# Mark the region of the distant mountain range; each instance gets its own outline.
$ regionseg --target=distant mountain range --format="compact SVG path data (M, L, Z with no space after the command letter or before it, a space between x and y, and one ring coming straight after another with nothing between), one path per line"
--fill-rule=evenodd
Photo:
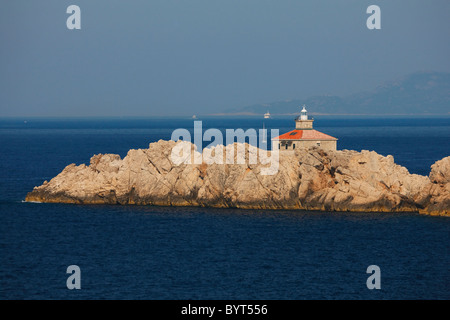
M312 114L344 114L367 115L379 114L392 115L410 115L419 114L442 115L450 115L450 73L428 72L419 72L407 76L397 81L387 83L378 87L372 91L359 93L344 97L326 95L314 96L304 99L299 99L261 104L254 105L226 110L223 114L246 114L250 115L263 114L268 111L272 114L284 115L298 113L301 105L305 104Z

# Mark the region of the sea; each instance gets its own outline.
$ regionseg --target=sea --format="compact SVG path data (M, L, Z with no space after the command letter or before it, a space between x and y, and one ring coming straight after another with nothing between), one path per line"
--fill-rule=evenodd
M422 215L415 213L354 213L287 210L254 210L177 207L52 204L23 202L27 193L58 174L69 164L89 164L90 157L99 153L114 153L124 157L129 149L146 148L153 142L169 139L176 128L185 128L193 132L194 119L186 118L0 118L0 299L53 300L97 299L144 300L293 300L450 299L450 218ZM428 175L434 162L450 155L450 117L398 117L316 116L315 129L338 138L338 149L371 150L383 155L392 155L396 163L406 167L410 173ZM281 134L294 128L292 116L266 119L251 117L201 117L203 129L279 129ZM79 266L79 289L68 290L68 266ZM375 275L380 289L369 288ZM380 270L372 274L370 266L377 266Z

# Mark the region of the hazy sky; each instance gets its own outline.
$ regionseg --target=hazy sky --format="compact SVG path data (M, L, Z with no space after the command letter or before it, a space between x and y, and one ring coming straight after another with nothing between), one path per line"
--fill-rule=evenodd
M2 2L0 13L0 116L138 116L211 114L235 107L326 94L344 95L373 88L385 81L392 80L417 71L450 71L450 1L334 0L148 0L144 1L80 0L47 0L31 1L16 0ZM71 3L81 7L81 30L70 30L66 28L67 8ZM370 30L366 27L367 7L376 3L381 9L381 30Z

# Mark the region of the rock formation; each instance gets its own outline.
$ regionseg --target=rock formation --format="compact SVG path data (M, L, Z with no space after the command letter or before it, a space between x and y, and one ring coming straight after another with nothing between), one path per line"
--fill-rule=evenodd
M347 150L325 151L315 148L279 153L279 169L274 175L261 175L262 170L269 165L260 163L250 164L249 155L258 151L254 146L235 144L227 147L217 146L211 150L209 156L223 151L225 159L229 155L228 148L246 147L246 164L208 164L208 155L203 154L203 163L196 164L174 163L171 157L172 148L183 142L193 148L189 142L160 141L149 145L148 149L130 150L125 158L112 154L100 154L92 156L89 166L70 164L58 176L29 192L25 200L30 201L87 204L123 204L225 207L266 209L298 209L335 211L390 212L409 211L435 215L450 215L450 156L438 161L432 167L429 177L409 173L407 169L394 163L393 156L383 156L371 151L360 152Z

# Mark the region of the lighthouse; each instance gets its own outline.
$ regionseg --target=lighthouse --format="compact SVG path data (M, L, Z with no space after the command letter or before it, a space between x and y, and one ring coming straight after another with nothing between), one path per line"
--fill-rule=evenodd
M317 147L326 150L337 150L337 138L336 138L313 129L313 125L314 119L309 119L305 105L304 104L299 116L295 118L295 129L272 139L272 150L289 151L293 151L296 149L302 148L307 149L313 147Z
M296 124L296 129L301 130L308 130L313 129L313 123L314 119L308 119L308 117L306 107L307 106L303 105L303 108L300 113L300 117L299 115L295 120Z

